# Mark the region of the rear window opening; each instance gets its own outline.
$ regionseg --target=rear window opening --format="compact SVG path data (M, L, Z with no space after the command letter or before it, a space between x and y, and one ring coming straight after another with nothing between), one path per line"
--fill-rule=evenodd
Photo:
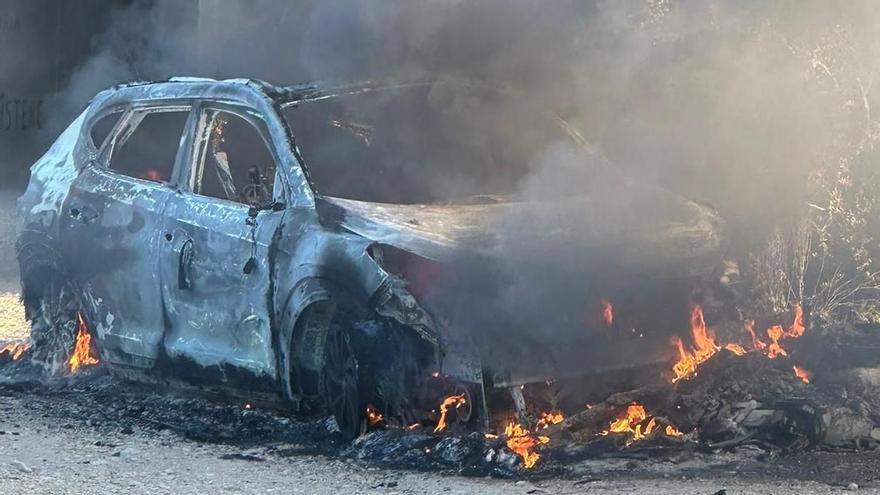
M378 90L297 103L285 108L284 113L317 191L323 195L366 201L394 203L493 202L498 196L512 195L536 158L556 142L574 143L571 135L543 109L534 104L492 90L439 83Z
M189 112L187 109L167 109L134 113L114 137L114 143L109 163L111 169L130 177L157 182L170 182L177 154L184 131Z
M119 110L104 116L93 124L90 130L90 136L93 144L96 149L100 149L107 137L113 129L116 124L119 120L123 113L121 110Z

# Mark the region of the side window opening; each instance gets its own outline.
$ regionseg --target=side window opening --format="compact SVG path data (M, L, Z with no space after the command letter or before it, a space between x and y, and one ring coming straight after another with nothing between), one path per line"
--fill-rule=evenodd
M276 167L274 158L268 146L257 127L244 118L234 113L212 109L206 109L204 117L205 126L202 135L203 150L196 166L193 189L194 193L215 198L232 201L252 206L263 206L272 202Z
M104 116L93 124L90 130L90 136L93 144L96 149L100 149L107 137L113 129L116 124L119 120L123 113L120 109Z
M181 142L189 112L188 108L176 107L172 109L161 109L135 113L117 134L113 143L109 163L111 169L131 177L158 182L169 182L172 176L176 156Z

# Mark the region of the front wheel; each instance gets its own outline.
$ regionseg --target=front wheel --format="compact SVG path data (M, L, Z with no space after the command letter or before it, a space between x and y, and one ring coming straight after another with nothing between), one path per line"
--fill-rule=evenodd
M343 437L347 440L353 439L366 431L366 419L360 398L360 385L358 363L351 341L350 332L343 328L334 321L328 331L325 344L323 377L321 387L321 395L327 411L333 415Z

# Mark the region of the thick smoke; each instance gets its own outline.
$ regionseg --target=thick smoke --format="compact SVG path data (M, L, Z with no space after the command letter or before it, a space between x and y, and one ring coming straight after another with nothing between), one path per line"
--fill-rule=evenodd
M663 186L684 196L714 204L730 224L735 248L747 250L774 228L792 221L805 206L808 176L865 133L877 95L871 86L880 70L880 22L874 2L779 1L708 2L691 0L569 1L539 2L520 0L434 0L423 2L388 0L327 0L311 2L232 0L170 2L138 2L113 14L109 30L94 39L96 55L79 69L56 99L68 116L98 90L116 82L182 75L262 78L274 83L381 78L428 73L462 77L518 88L531 102L556 111L579 127L590 144L590 152L576 151L559 143L535 153L519 185L520 196L544 198L555 191L577 189L614 196L614 188L633 181ZM581 296L569 289L588 278L569 257L577 253L564 253L553 273L539 270L546 263L513 264L499 278L524 280L549 279L555 289L541 294L514 281L497 299L502 308L520 306L527 299L536 319L549 308L575 306ZM551 219L536 214L531 223L513 226L538 233L555 229ZM609 167L624 178L606 179Z
M702 2L683 0L560 2L432 0L427 2L334 0L317 2L203 0L199 2L140 2L112 14L108 30L94 38L95 56L81 66L58 96L64 116L81 107L95 91L114 83L135 79L157 79L179 74L218 77L256 77L279 83L313 80L353 80L427 73L461 76L523 89L530 97L570 118L613 165L649 181L718 205L729 220L750 224L761 211L761 224L772 224L799 208L806 175L822 161L842 131L835 123L843 112L858 113L862 108L861 95L854 91L848 108L841 109L841 95L859 81L867 91L867 105L874 98L870 83L878 71L876 14L870 1L831 5L826 2ZM546 187L567 183L578 165L553 163L551 171L537 170Z

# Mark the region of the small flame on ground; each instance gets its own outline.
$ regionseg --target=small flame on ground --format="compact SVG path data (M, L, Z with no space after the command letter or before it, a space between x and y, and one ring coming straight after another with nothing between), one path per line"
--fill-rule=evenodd
M743 356L748 352L741 345L734 343L729 343L723 347L737 356Z
M464 394L459 395L449 396L442 401L440 407L440 418L434 432L437 433L444 430L447 426L446 418L449 407L454 405L456 408L467 403Z
M655 431L658 426L657 418L649 414L643 404L632 403L627 409L609 424L608 430L600 432L599 435L606 436L612 433L620 433L633 435L626 443L627 446L635 442L642 440ZM663 432L668 436L681 436L682 434L677 428L672 425L667 425Z
M793 368L795 375L805 383L809 384L812 378L812 372L805 369L796 365Z
M366 408L366 413L369 425L372 426L376 426L381 425L384 421L384 417L372 404L368 404Z
M754 349L760 351L766 349L767 345L765 342L761 341L759 337L756 334L754 329L755 321L748 319L743 322L745 330L749 333L751 337L752 343Z
M779 340L785 335L785 331L781 325L774 325L766 330L771 342L767 349L767 358L774 359L779 356L788 356L788 355L784 348L779 344Z
M682 379L691 377L695 374L698 366L716 354L720 348L715 342L713 332L706 325L701 306L694 304L691 315L691 329L694 345L690 350L686 350L683 342L678 336L674 337L673 342L678 349L679 359L673 367L673 375L672 384Z
M752 340L753 348L766 354L768 358L774 359L780 356L788 356L788 352L783 347L780 342L784 339L796 339L802 336L806 329L804 322L803 307L799 303L794 305L793 309L794 313L792 324L786 328L780 325L775 325L768 328L766 332L769 339L769 343L761 340L757 335L754 329L754 320L745 320L744 325L746 330L750 335Z
M653 431L656 426L656 420L652 417L648 423L644 424L648 416L647 412L644 406L639 404L631 404L622 415L610 423L609 428L599 434L604 436L610 433L628 433L632 434L632 438L626 443L628 445L634 442L642 439Z
M683 435L683 433L674 426L672 425L667 425L665 428L664 432L667 436L674 437L678 437Z
M75 373L82 367L98 364L99 360L93 355L93 351L91 347L91 336L88 332L86 323L82 313L77 313L77 334L74 348L68 362L69 369L71 373Z
M564 414L560 412L545 412L540 414L541 415L536 424L535 429L538 430L547 428L551 425L561 423L565 418Z
M605 325L609 326L613 326L614 317L613 306L611 302L607 299L604 298L600 300L600 304L602 311L602 320Z
M806 329L804 322L804 317L802 305L797 303L794 307L794 316L792 325L787 330L784 337L791 338L798 338L802 336Z
M531 469L541 457L538 453L531 451L538 445L549 443L550 439L545 436L537 436L525 429L516 422L510 422L506 427L504 432L507 447L521 457L523 465L526 469Z
M0 357L7 353L13 361L19 360L30 347L30 342L14 342L4 345L0 350Z

